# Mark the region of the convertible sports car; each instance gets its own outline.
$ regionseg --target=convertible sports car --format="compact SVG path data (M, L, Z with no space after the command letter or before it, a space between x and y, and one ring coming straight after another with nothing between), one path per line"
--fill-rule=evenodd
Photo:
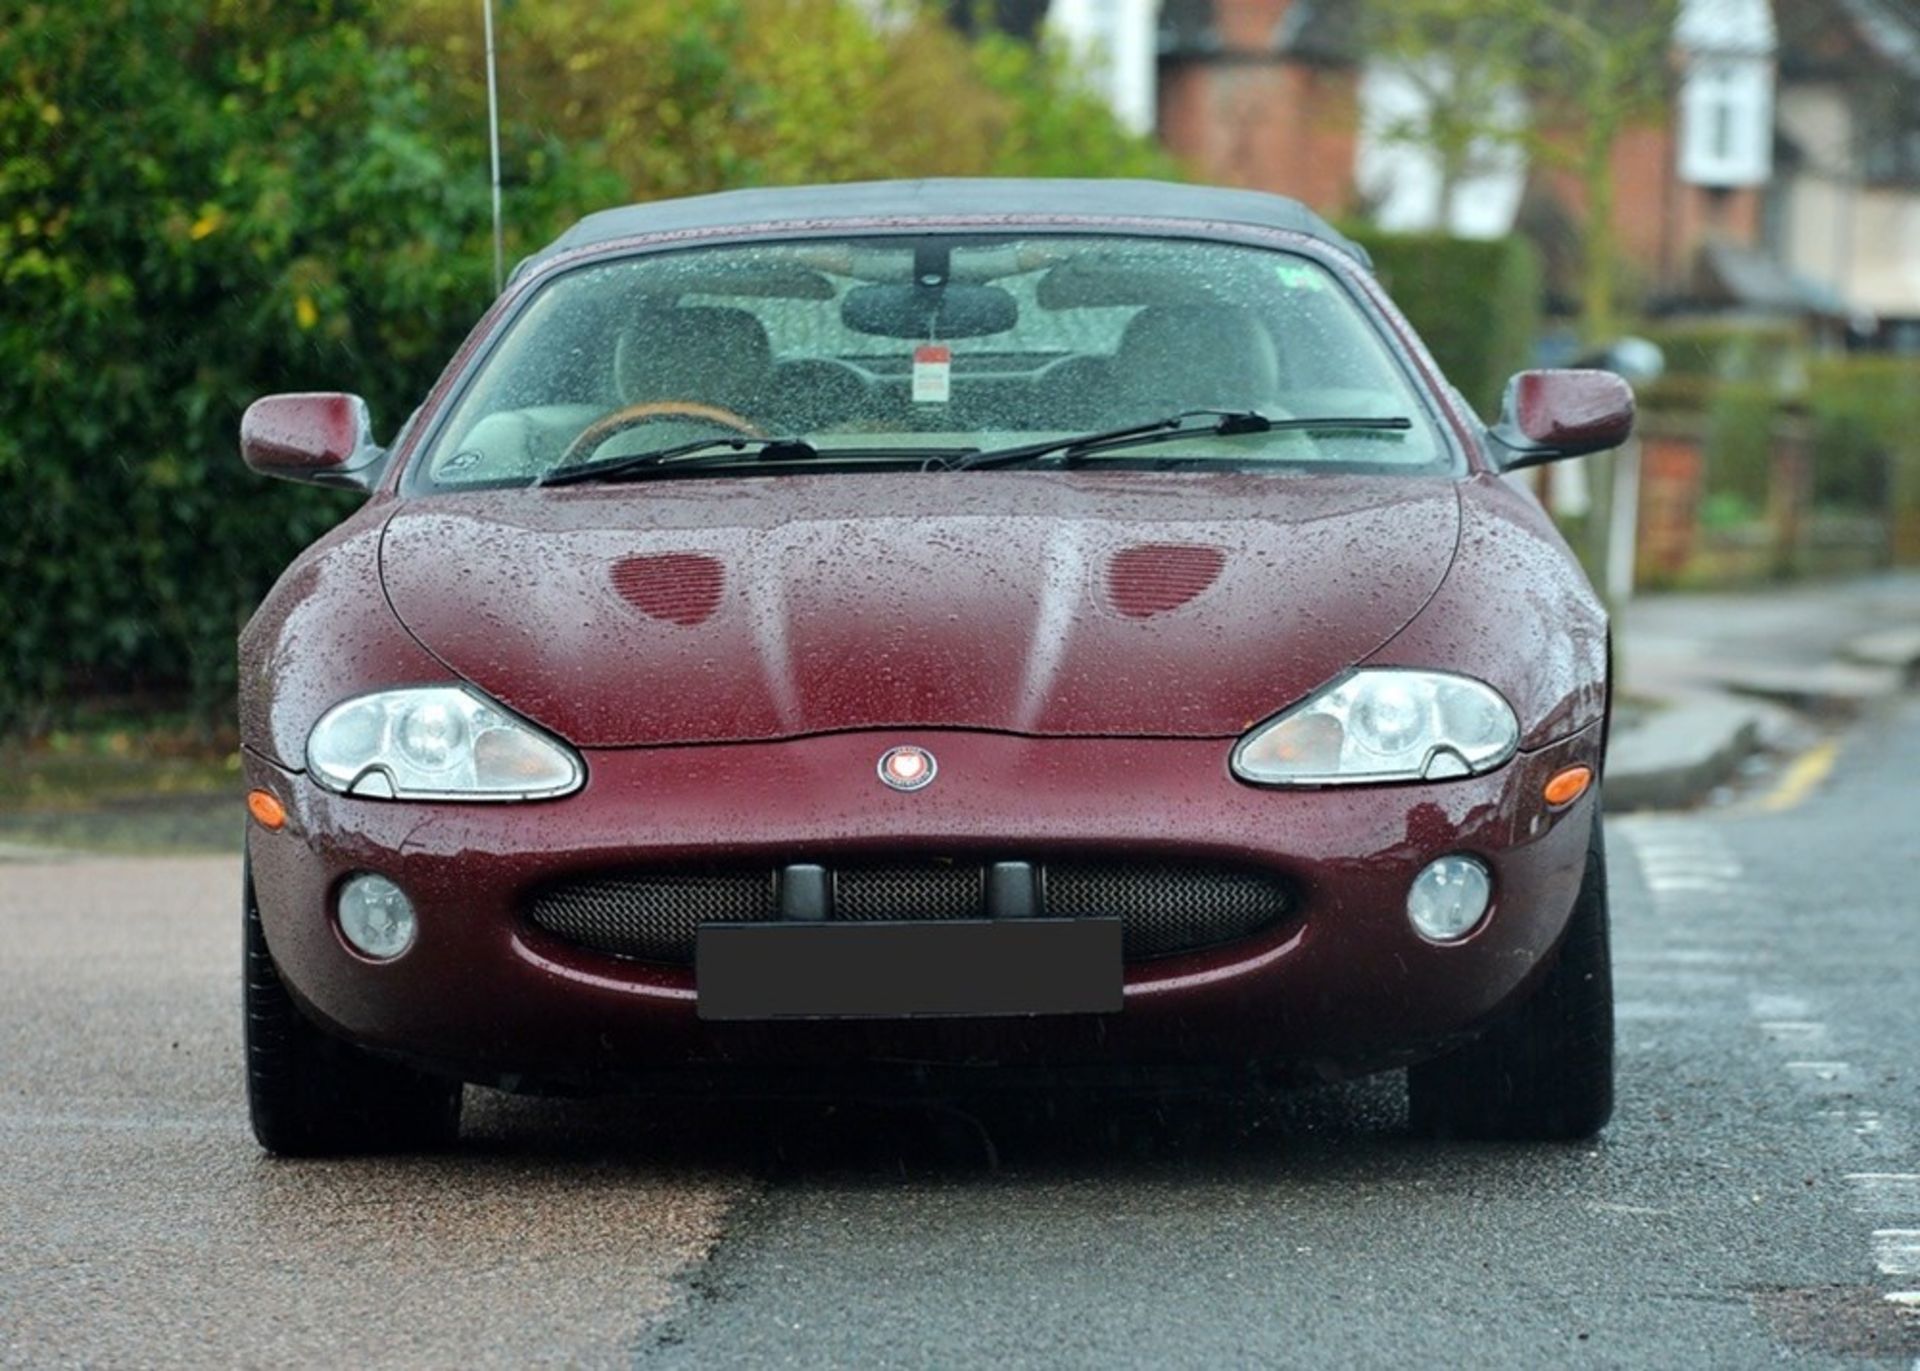
M1634 417L1626 385L1601 372L1523 372L1491 429L1448 386L1355 247L1294 202L1255 193L1135 182L934 181L722 194L592 214L522 266L389 449L375 445L365 404L342 393L262 398L242 421L243 458L261 473L366 490L366 505L294 562L243 632L240 712L249 790L245 1000L251 1119L276 1153L434 1146L456 1135L463 1081L514 1089L810 1088L850 1063L923 1082L988 1067L1002 1080L1079 1075L1226 1088L1407 1066L1413 1127L1434 1134L1535 1138L1590 1136L1612 1109L1612 1019L1599 784L1610 698L1606 615L1537 502L1502 471L1619 444Z

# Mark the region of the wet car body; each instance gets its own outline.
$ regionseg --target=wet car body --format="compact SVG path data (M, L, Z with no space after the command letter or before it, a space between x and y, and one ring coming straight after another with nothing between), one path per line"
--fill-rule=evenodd
M717 196L596 216L521 269L372 479L369 502L290 567L243 634L241 720L247 778L284 816L248 831L251 909L274 973L303 1018L330 1040L437 1075L525 1089L645 1085L689 1069L756 1070L793 1085L848 1063L1329 1077L1436 1058L1503 1020L1550 976L1593 863L1599 786L1550 803L1553 778L1601 768L1609 698L1605 613L1537 502L1502 478L1494 439L1444 382L1355 249L1288 202L1234 191L1033 183L936 183ZM421 463L489 348L548 283L579 267L712 243L1015 233L1213 241L1283 251L1328 273L1391 352L1435 437L1434 468L1407 473L1073 467L736 470L619 485L420 487ZM728 1022L703 1013L698 924L1003 922L1117 919L1122 947L1116 1003L1101 1013L769 1013ZM1514 745L1485 772L1369 784L1251 785L1234 759L1243 738L1359 671L1456 675L1491 688L1513 711ZM490 803L340 793L311 774L309 742L327 711L369 693L440 684L467 689L570 749L584 775L563 797ZM1467 935L1439 943L1408 923L1409 883L1445 854L1469 854L1491 877L1491 906ZM375 872L408 895L418 928L402 955L373 960L344 937L335 907L344 883ZM938 766L923 786L896 788L875 767L904 746ZM1589 414L1558 404L1570 452L1609 423L1605 391Z

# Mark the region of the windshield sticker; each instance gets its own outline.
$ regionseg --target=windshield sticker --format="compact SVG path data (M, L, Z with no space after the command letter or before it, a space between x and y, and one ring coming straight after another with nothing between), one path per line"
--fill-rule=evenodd
M950 397L951 350L947 345L925 344L915 349L913 356L912 385L912 400L917 403L946 403Z

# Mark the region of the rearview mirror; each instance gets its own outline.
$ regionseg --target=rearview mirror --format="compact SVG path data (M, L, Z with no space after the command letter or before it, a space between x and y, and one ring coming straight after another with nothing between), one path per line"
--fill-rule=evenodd
M842 304L842 320L849 329L864 334L920 341L938 341L1002 333L1014 327L1018 317L1018 305L1011 294L997 286L950 282L937 288L903 283L862 285L849 291Z
M1500 465L1504 471L1618 447L1630 436L1635 418L1635 400L1630 386L1619 376L1606 370L1530 370L1516 374L1507 385L1500 419L1488 432L1505 451Z
M373 440L368 405L357 395L326 392L274 395L255 400L242 416L240 441L242 458L251 469L272 477L315 484L369 490L386 453Z

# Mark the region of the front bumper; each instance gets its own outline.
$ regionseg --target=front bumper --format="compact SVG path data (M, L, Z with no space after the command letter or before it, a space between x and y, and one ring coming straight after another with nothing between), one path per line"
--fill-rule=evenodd
M1539 798L1547 777L1576 762L1598 767L1598 725L1477 778L1426 785L1283 792L1246 786L1227 772L1227 745L1215 740L1034 739L972 732L836 734L780 743L589 752L586 788L565 800L517 805L400 803L338 797L249 753L248 782L278 795L291 817L281 832L250 827L248 849L267 944L288 987L318 1021L343 1037L477 1080L588 1086L676 1067L745 1064L774 1069L881 1060L934 1064L1232 1066L1333 1076L1418 1059L1459 1040L1530 988L1556 949L1582 877L1598 788L1556 813ZM562 877L657 864L861 860L906 853L1031 859L1111 852L1265 865L1289 879L1298 904L1282 925L1237 943L1128 965L1120 1014L999 1019L710 1023L697 1018L692 968L624 961L566 944L524 920L529 892ZM1407 885L1424 864L1450 851L1477 854L1494 872L1493 912L1467 940L1442 947L1419 938L1404 916ZM420 921L415 946L392 963L370 963L344 944L331 913L338 882L359 870L387 875L411 895ZM905 795L878 783L874 759L900 741L921 743L939 755L938 783Z

